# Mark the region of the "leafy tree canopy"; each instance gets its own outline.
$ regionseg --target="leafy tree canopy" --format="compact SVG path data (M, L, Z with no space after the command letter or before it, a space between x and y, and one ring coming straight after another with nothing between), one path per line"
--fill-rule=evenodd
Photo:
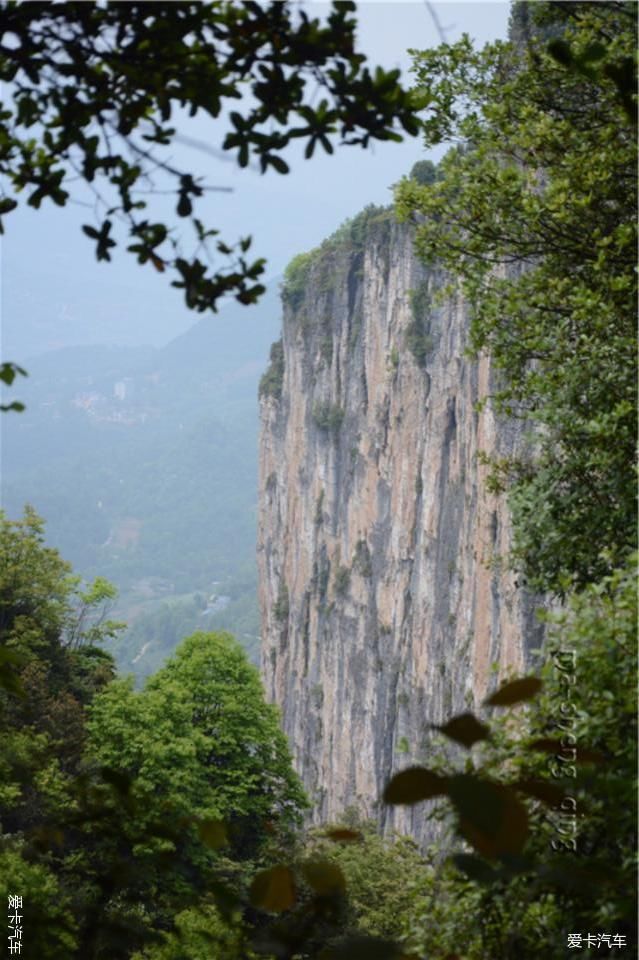
M0 513L0 895L20 893L30 905L32 949L41 957L66 958L73 947L76 926L69 902L69 888L60 869L60 849L64 842L61 827L76 810L72 787L81 770L86 740L85 711L95 694L111 681L115 672L113 660L98 644L116 633L119 625L106 618L115 590L100 578L86 588L56 551L44 545L44 524L28 506L22 520L9 521Z
M44 524L31 508L26 508L23 520L9 521L0 512L0 770L4 784L0 792L0 821L7 832L18 833L61 808L68 779L78 772L84 745L84 709L95 694L114 677L114 661L98 644L116 633L120 625L105 618L114 592L112 586L99 578L84 591L79 580L55 550L44 546Z
M95 200L96 219L82 228L95 243L97 260L110 260L118 229L138 262L173 274L172 285L183 290L188 307L200 311L216 308L220 297L231 293L242 303L253 303L262 292L263 259L248 261L249 236L232 245L222 240L196 214L197 201L215 187L173 164L169 151L176 138L175 116L180 110L219 119L227 109L231 126L222 145L245 168L254 157L263 171L289 172L282 152L295 139L303 140L307 159L320 147L332 154L334 135L341 143L365 146L372 140L402 140L398 127L413 135L418 131L411 95L399 85L399 70L369 69L355 46L354 2L333 3L325 25L288 2L225 2L207 3L5 3L0 36L0 76L11 99L4 102L0 112L0 217L12 212L22 196L36 210L47 200L64 207L79 180L87 184ZM192 232L191 250L181 233L149 211L149 195L157 188L175 195L176 216L189 222ZM23 371L14 363L5 363L0 371L6 384Z
M629 108L633 106L632 67L636 46L634 6L630 3L523 4L516 8L517 43L496 43L476 52L467 37L453 45L413 54L417 89L428 108L424 122L426 145L454 142L431 183L407 178L397 188L397 206L403 217L415 217L417 249L423 258L441 262L460 279L473 308L472 346L491 353L502 375L492 387L497 408L538 425L530 456L495 465L495 483L510 486L515 523L517 560L535 587L564 594L572 585L583 586L610 572L634 545L635 486L636 226L636 152Z
M117 770L135 781L134 791L143 801L144 815L150 820L159 813L159 805L177 815L224 819L230 831L230 838L238 854L253 854L278 821L284 829L298 822L306 801L298 780L292 770L287 742L279 726L276 708L265 703L257 669L249 663L240 645L228 634L197 633L184 640L167 665L148 680L144 690L136 694L127 680L113 683L94 701L88 726L91 736L90 756L97 764Z
M98 647L102 641L113 638L123 625L108 618L108 612L115 595L115 588L101 577L85 587L55 549L44 546L44 523L28 505L21 520L9 521L0 510L0 688L24 695L23 683L27 675L45 669L49 675L48 684L58 692L68 683L73 683L74 693L82 703L89 702L94 691L89 664L93 663L100 674L107 671L100 684L113 674L112 658Z

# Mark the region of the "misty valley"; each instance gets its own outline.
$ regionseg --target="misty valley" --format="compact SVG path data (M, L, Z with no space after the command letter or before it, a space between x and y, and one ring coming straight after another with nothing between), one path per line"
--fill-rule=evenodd
M257 419L254 405L258 382L279 324L275 285L254 314L232 307L214 324L203 320L163 349L78 347L59 350L33 359L24 392L27 409L21 418L7 419L3 425L3 506L10 516L19 516L26 501L47 519L47 537L87 580L102 575L118 586L118 601L111 615L130 625L114 652L122 670L143 677L154 671L182 637L196 629L229 629L239 637L254 661L259 660L256 565L255 560Z

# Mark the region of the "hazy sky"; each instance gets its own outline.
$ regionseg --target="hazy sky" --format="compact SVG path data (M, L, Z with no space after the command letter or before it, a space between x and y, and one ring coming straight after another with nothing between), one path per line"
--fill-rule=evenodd
M46 204L39 211L21 210L7 217L1 252L1 325L3 358L20 361L51 348L81 343L164 344L198 318L183 307L180 292L171 289L163 276L137 265L131 255L121 253L111 264L96 264L92 245L79 230L82 223L92 222L91 211L72 204L61 210ZM375 144L370 148L342 147L331 158L318 150L309 162L291 152L288 156L293 172L284 177L272 171L263 176L182 146L175 151L175 158L205 174L210 183L234 188L232 193L209 194L205 219L230 240L252 233L254 255L268 258L268 276L279 276L293 254L310 249L368 203L386 204L391 200L390 185L410 170L413 163L425 156L418 139L399 143ZM430 6L450 41L467 31L478 44L506 36L509 4L505 2L378 2L370 0L358 5L360 45L373 64L402 68L403 74L410 66L407 47L424 48L440 43ZM181 128L181 133L220 146L224 127L197 117ZM309 12L320 16L327 5L306 0Z

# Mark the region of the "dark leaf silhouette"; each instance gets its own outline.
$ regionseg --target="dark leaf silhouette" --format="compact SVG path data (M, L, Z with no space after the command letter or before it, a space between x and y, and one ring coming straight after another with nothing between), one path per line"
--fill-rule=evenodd
M513 787L520 792L530 797L540 800L550 806L560 806L565 796L564 791L554 784L546 781L527 779L514 782Z
M218 849L228 844L228 839L226 827L223 821L218 819L210 819L208 820L202 820L198 822L197 827L200 838L205 845L212 849Z
M528 676L508 682L500 687L497 691L484 701L486 705L493 706L509 706L532 699L541 689L543 685L540 679L532 676Z
M385 803L392 804L414 804L427 799L446 794L448 780L433 772L421 767L412 767L400 772L394 776L386 786L383 797Z
M528 836L528 816L525 808L512 789L501 784L490 782L468 774L450 777L448 793L459 815L460 833L485 857L496 858L503 854L517 854L521 852Z
M313 891L321 896L329 896L342 893L346 890L346 882L343 873L338 865L327 861L309 861L303 865L302 870L304 878Z
M457 854L452 859L452 861L458 869L464 873L471 879L481 883L490 883L495 881L496 877L496 870L483 860L471 854Z
M362 833L359 831L350 830L345 828L336 828L326 832L325 836L329 839L335 842L346 843L360 842L363 838Z
M465 713L454 717L445 724L441 726L436 726L444 735L453 740L468 748L478 741L485 740L490 738L490 732L488 727L482 723L471 713Z
M282 912L293 907L296 901L296 896L294 878L291 869L284 865L278 865L269 869L259 872L254 878L249 891L249 898L252 905L270 912Z
M403 960L401 948L391 940L375 937L358 935L346 938L340 943L321 952L319 960Z

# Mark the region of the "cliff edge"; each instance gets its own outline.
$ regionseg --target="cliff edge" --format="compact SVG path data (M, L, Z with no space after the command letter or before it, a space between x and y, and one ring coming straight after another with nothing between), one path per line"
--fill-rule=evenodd
M315 251L292 261L283 290L283 331L261 385L258 563L262 625L262 670L268 698L280 705L297 768L314 803L315 822L336 818L351 806L423 841L428 837L424 808L387 808L378 802L390 773L428 758L431 727L481 700L495 676L524 669L529 653L541 640L534 603L499 559L508 553L512 533L505 503L486 488L487 469L478 453L507 456L526 442L519 422L498 420L488 404L478 411L477 402L491 392L491 359L465 357L470 313L462 297L452 292L438 304L436 294L449 278L415 260L409 226L395 223L391 210L368 208Z

